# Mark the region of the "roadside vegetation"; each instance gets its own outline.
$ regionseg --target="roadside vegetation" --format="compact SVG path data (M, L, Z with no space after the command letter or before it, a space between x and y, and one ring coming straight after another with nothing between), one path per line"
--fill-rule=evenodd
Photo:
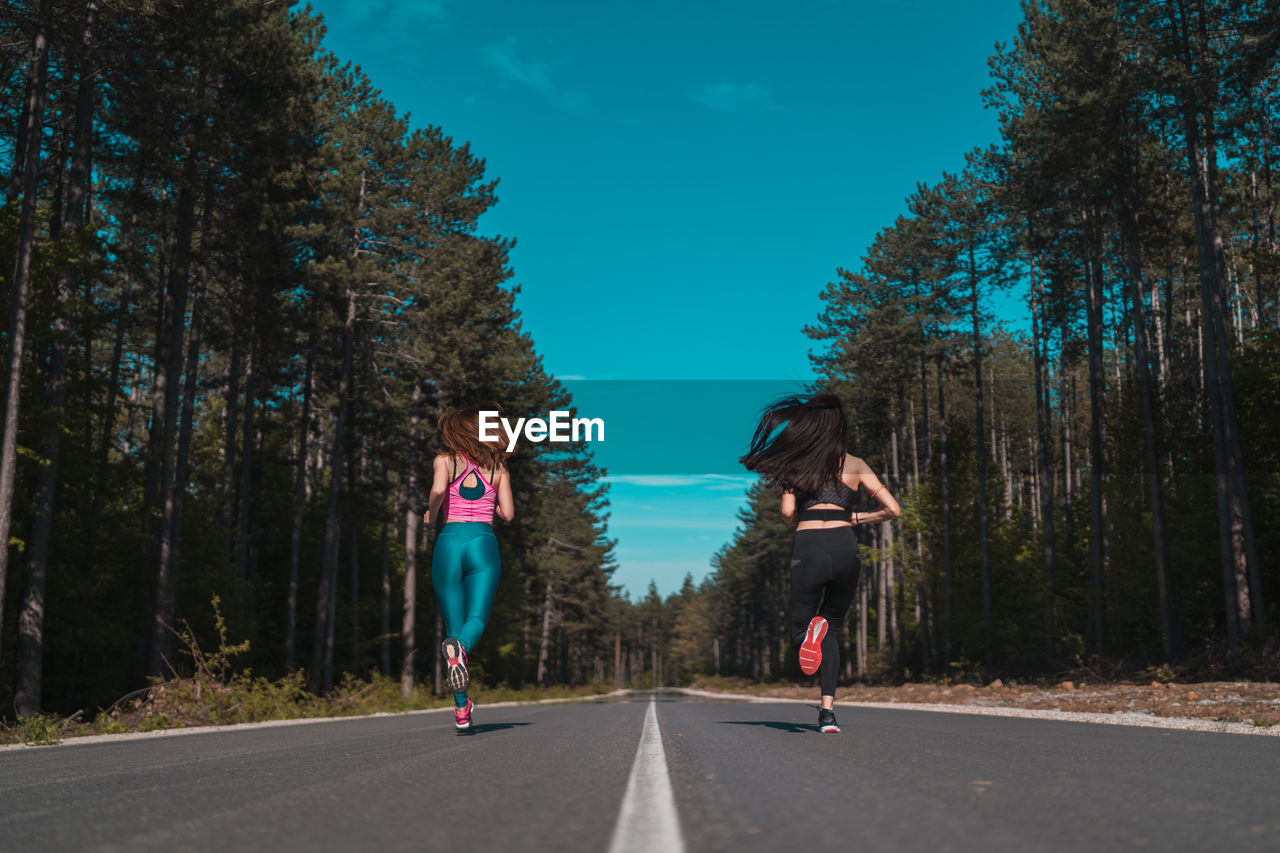
M216 596L213 603L218 642L216 649L206 652L188 625L176 632L183 663L176 667L182 674L127 694L88 720L81 711L67 717L40 713L0 727L0 744L54 745L69 737L249 723L279 720L340 717L423 710L452 706L452 695L437 696L420 684L406 698L399 681L372 670L365 679L348 674L329 692L319 696L308 689L306 672L300 671L275 679L255 675L250 668L236 668L235 660L250 650L249 641L231 643ZM470 694L478 705L583 697L608 691L594 686L513 689L474 682Z

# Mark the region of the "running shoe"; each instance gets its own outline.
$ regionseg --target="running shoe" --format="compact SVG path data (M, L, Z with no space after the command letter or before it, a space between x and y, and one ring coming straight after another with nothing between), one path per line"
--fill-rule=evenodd
M455 638L447 638L442 644L442 653L448 665L447 681L453 693L465 693L469 684L469 675L466 663L466 652L459 641Z
M819 731L823 733L840 733L841 730L837 723L833 710L825 709L819 709L818 722Z
M799 650L798 655L802 672L811 676L819 670L822 658L821 643L828 629L828 622L818 615L811 620L807 629L805 639Z
M468 699L465 707L454 709L456 729L461 732L470 730L472 725L471 716L473 708L472 700Z

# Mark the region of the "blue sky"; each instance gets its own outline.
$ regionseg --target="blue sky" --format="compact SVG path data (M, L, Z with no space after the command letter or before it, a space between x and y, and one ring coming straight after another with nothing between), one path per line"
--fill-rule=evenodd
M512 259L524 322L552 374L586 380L766 380L802 383L811 377L804 329L821 311L819 295L838 267L854 267L877 230L894 221L915 186L961 168L965 151L996 141L996 121L980 99L994 42L1012 40L1021 13L1017 0L948 0L749 2L508 2L321 0L312 4L328 22L327 47L357 64L415 125L438 125L458 143L468 142L499 182L497 206L481 220L483 231L516 238ZM611 447L612 535L619 539L617 581L639 596L653 577L664 594L676 590L687 571L701 579L711 554L732 534L739 491L684 458L669 471L628 472L641 447L621 456ZM590 381L576 398L582 413L591 415ZM663 459L649 440L642 452Z

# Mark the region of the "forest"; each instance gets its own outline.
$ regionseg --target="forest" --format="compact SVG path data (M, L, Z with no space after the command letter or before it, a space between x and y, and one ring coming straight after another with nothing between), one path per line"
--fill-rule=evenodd
M304 672L310 689L323 694L347 673L438 684L440 627L428 578L431 530L421 521L440 412L494 398L511 411L565 409L571 403L522 330L508 258L512 239L478 234L477 220L498 198L482 158L435 126L413 128L362 72L323 48L323 21L308 9L255 0L209 3L48 2L7 4L0 25L7 46L0 72L0 121L9 165L1 238L9 285L0 533L11 545L0 555L0 714L93 709L191 664L174 644L185 624L205 638L215 630L215 594L230 638L250 642L240 664L264 675ZM604 488L582 444L553 454L534 446L511 461L519 514L500 534L507 571L477 678L514 684L595 678L612 615L611 544L604 535Z
M1276 679L1280 547L1274 520L1280 512L1280 245L1277 241L1280 9L1263 2L1101 2L1025 2L1016 40L996 47L984 101L999 117L1000 141L965 155L963 170L916 186L903 215L883 227L858 263L826 285L823 314L806 331L822 386L841 394L853 416L849 447L878 470L905 505L901 519L859 532L864 550L862 585L845 637L846 677L969 676L1091 668L1096 674L1164 669ZM774 495L754 489L735 538L718 553L710 582L690 598L683 623L712 625L722 635L717 658L702 645L682 647L702 669L751 678L794 677L784 625L786 533ZM996 317L997 306L1012 296L1030 309L1030 329L1011 329Z
M440 624L429 580L432 529L421 520L440 413L491 399L515 413L573 408L520 322L508 236L483 234L478 219L499 200L482 155L434 125L413 126L359 69L324 48L324 21L309 8L255 0L203 3L36 0L0 10L0 161L7 165L0 225L6 370L0 463L0 655L0 717L101 708L148 683L185 672L179 632L249 642L238 664L265 677L300 676L314 694L372 674L440 694ZM1100 659L1153 668L1214 656L1245 676L1276 676L1280 487L1280 175L1280 9L1245 0L1028 0L1016 39L995 49L985 104L999 116L1000 140L963 156L964 169L920 185L856 263L835 273L808 335L819 387L841 393L850 416L849 449L869 461L902 502L902 518L860 531L864 580L844 637L847 679L905 679L1052 671ZM785 627L789 533L770 491L755 486L705 580L631 602L615 584L607 489L586 445L525 445L511 460L517 520L498 529L505 578L472 676L484 684L660 686L707 678L800 679ZM1008 328L995 307L1012 298L1028 306L1031 329Z

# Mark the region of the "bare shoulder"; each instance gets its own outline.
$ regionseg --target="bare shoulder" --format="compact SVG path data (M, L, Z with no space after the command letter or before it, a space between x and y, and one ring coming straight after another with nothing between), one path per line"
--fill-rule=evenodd
M869 473L871 469L861 458L846 453L842 472L846 475L858 476L864 474Z
M452 459L452 453L447 451L443 451L436 454L433 464L436 468L448 466Z

